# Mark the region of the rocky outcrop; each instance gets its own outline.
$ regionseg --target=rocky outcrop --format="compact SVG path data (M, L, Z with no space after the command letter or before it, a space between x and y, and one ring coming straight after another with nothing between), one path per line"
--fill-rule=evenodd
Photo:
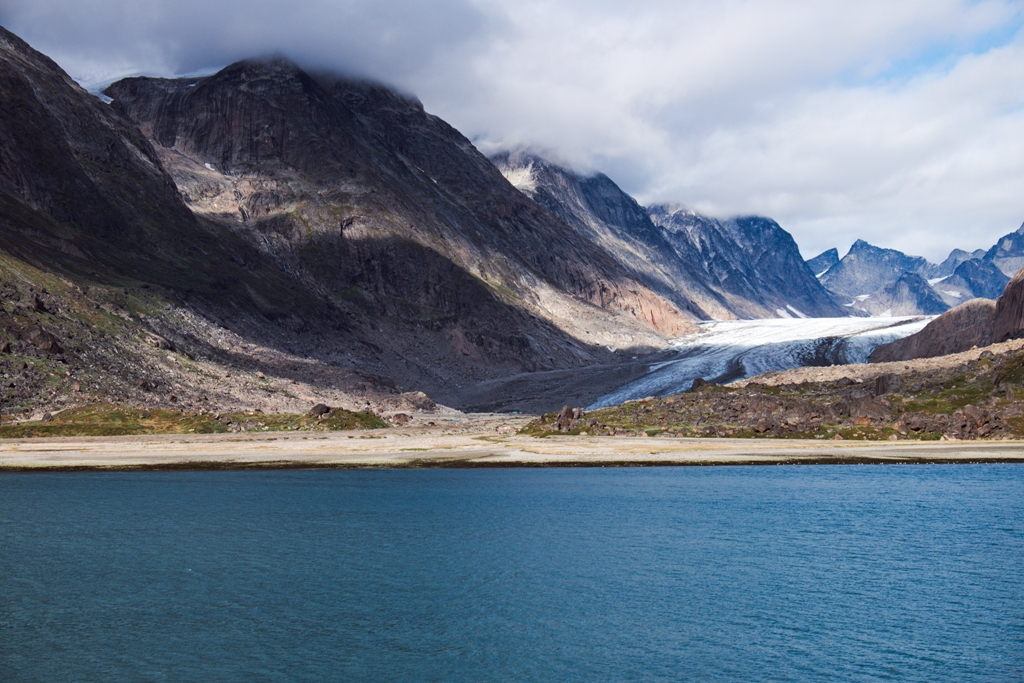
M1019 337L1024 331L1024 268L1022 268L1011 279L996 303L995 317L992 326L991 335L992 341L996 343Z
M880 346L869 356L869 362L875 363L927 358L961 352L976 346L985 346L992 343L993 323L996 317L996 302L988 299L974 299L952 309L937 317L919 332L891 343Z

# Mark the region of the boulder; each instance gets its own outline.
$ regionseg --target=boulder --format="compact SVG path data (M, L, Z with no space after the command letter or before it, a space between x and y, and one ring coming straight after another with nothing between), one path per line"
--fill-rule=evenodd
M882 396L894 393L899 393L902 385L901 378L896 373L887 373L876 378L874 390L875 396Z
M313 417L319 417L323 416L328 415L332 412L331 408L324 404L320 403L315 405L310 409L308 414Z
M50 354L59 354L63 351L56 337L52 334L39 327L30 330L26 335L26 339L29 343L43 351Z
M159 349L173 351L174 347L172 343L162 336L155 333L143 330L141 333L143 340L148 344Z
M566 405L559 412L556 418L556 421L559 426L564 429L568 428L574 419L574 409L570 406Z

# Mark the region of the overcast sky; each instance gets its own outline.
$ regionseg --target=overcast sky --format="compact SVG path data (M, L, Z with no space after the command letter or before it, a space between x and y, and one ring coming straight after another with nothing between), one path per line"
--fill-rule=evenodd
M832 245L844 252L855 238L940 260L952 247L985 248L1024 222L1024 0L693 1L681 0L431 0L0 0L0 23L54 59L74 77L89 85L134 73L169 75L209 70L248 56L281 52L302 64L376 78L419 96L427 108L461 130L486 152L519 145L546 152L582 171L602 170L643 203L674 200L715 216L755 213L771 216L793 233L807 258Z

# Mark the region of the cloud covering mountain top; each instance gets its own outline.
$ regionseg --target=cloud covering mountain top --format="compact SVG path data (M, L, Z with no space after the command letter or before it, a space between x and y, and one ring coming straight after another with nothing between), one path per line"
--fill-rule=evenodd
M1011 0L909 0L905 2L809 2L797 0L697 2L650 0L631 3L522 0L439 0L429 3L402 0L224 0L6 0L0 8L0 22L52 57L80 81L93 85L132 73L163 75L209 70L247 56L281 53L303 64L378 79L416 94L426 106L470 136L484 152L519 146L550 150L582 171L601 169L645 203L678 200L711 215L758 213L776 217L810 255L836 245L844 250L855 238L939 260L954 247L986 247L1024 220L1024 2Z

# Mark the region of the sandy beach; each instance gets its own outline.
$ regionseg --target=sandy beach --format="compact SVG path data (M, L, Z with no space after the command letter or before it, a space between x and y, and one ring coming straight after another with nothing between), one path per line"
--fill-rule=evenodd
M0 471L83 470L438 467L667 466L713 465L1024 462L1024 442L881 442L760 439L698 439L688 438L562 436L538 438L514 434L529 418L503 415L468 415L430 420L436 424L381 430L321 433L260 433L63 438L7 440L0 443Z

